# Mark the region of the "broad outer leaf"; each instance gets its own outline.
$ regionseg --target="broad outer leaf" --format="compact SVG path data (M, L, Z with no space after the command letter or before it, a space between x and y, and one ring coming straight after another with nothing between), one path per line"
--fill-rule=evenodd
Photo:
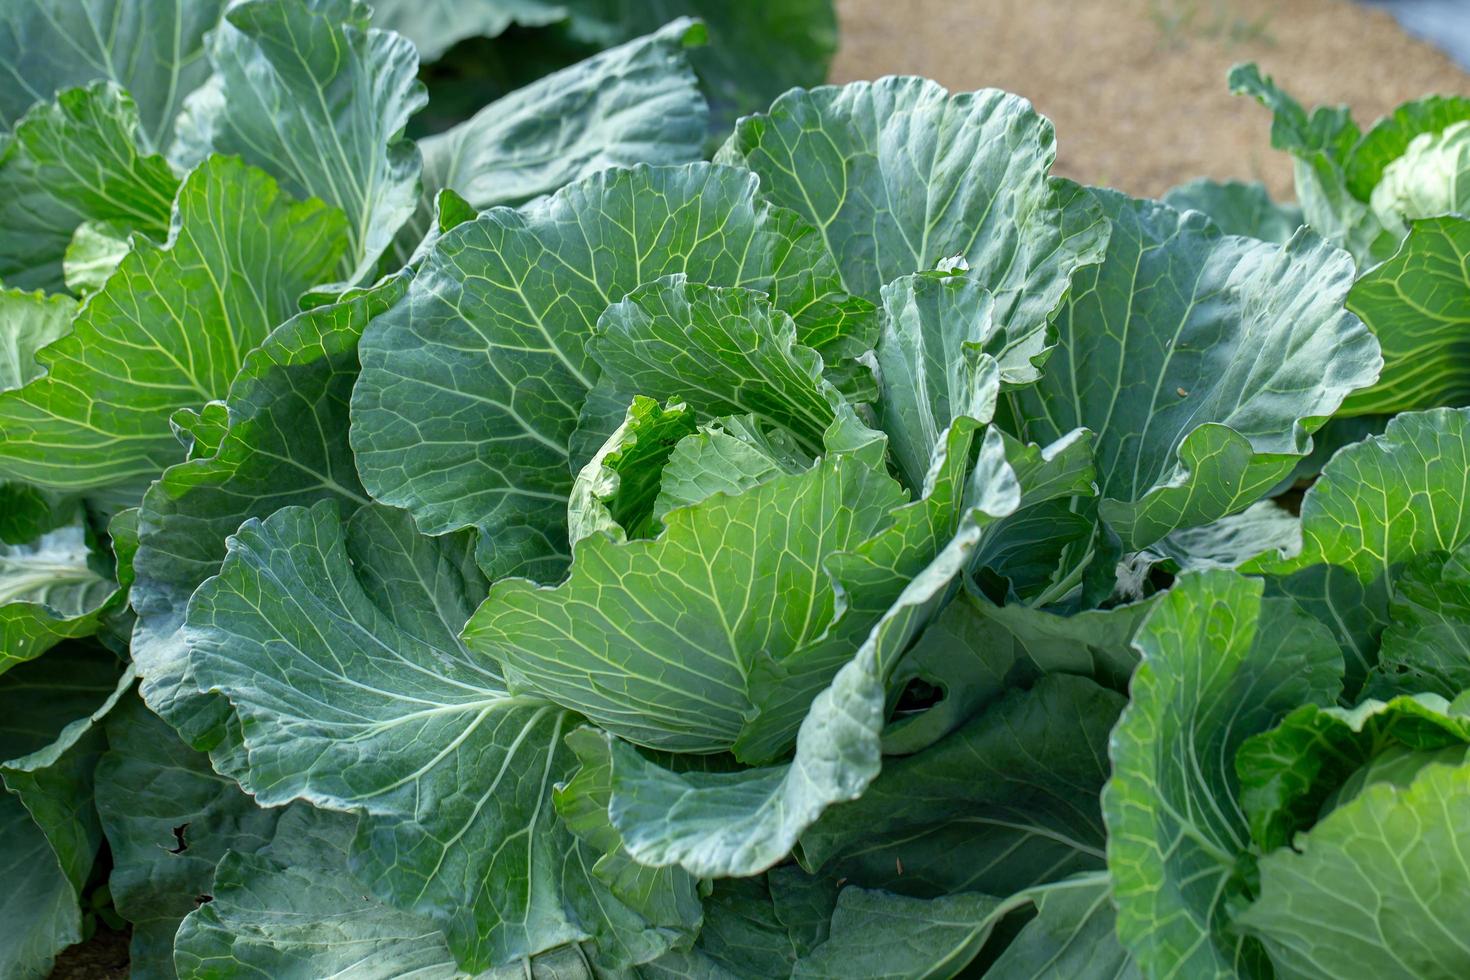
M1453 551L1470 539L1470 493L1465 492L1466 474L1470 472L1470 409L1439 409L1399 415L1390 421L1384 433L1343 449L1326 466L1321 477L1304 496L1301 509L1303 548L1297 555L1255 563L1251 569L1280 575L1323 563L1347 567L1366 585L1381 577L1391 581L1397 565L1417 555L1433 551Z
M1304 222L1300 206L1282 205L1272 201L1264 185L1258 182L1224 181L1200 178L1169 190L1161 199L1163 203L1178 211L1195 210L1205 213L1225 234L1250 237L1285 245Z
M340 255L341 216L317 202L291 203L267 175L232 158L216 157L197 168L179 189L169 241L162 246L140 239L102 291L92 296L75 321L73 331L44 350L40 358L49 374L0 397L0 419L7 432L0 449L0 473L46 486L78 489L147 481L182 455L167 422L175 409L198 406L225 393L245 354L294 309L298 295L320 279Z
M865 887L927 897L969 890L1006 895L1077 872L1104 868L1105 833L1097 797L1108 776L1107 737L1126 699L1083 677L1060 674L1044 677L1030 690L1016 689L959 730L919 753L891 760L859 800L829 809L800 839L804 865Z
M363 980L389 980L409 976L423 980L449 980L468 976L458 969L441 933L425 918L381 904L367 896L348 868L354 821L346 815L321 812L297 804L282 816L272 842L255 854L230 850L219 864L210 887L211 901L190 913L178 931L174 954L180 977L228 977L254 974L265 977L351 977Z
M369 290L345 293L339 303L300 314L275 331L260 348L248 356L226 399L232 420L215 453L172 466L148 491L139 514L139 549L134 561L138 580L131 597L139 616L132 640L132 652L144 675L141 691L151 707L165 716L195 747L212 748L220 742L227 709L222 699L201 695L189 669L181 631L186 603L197 586L216 572L225 555L225 540L247 517L266 517L278 507L334 497L355 505L366 503L346 440L348 398L357 376L356 345L368 320L400 299L408 278L400 274Z
M791 215L756 202L756 176L726 167L692 164L675 167L604 171L517 211L495 208L443 235L431 250L404 303L372 322L361 343L362 376L354 392L352 440L365 485L376 499L411 510L423 531L436 534L475 524L485 532L487 569L494 578L524 570L545 578L557 577L568 556L564 507L572 482L568 448L578 413L598 371L586 345L598 316L640 284L680 271L694 282L747 286L770 293L776 306L792 315L800 329L840 337L853 329L843 324L839 279L816 234Z
M1250 820L1252 837L1264 852L1289 845L1297 831L1311 827L1332 795L1356 772L1379 754L1399 746L1416 752L1470 744L1470 711L1457 710L1434 693L1398 697L1386 702L1368 699L1352 709L1306 705L1292 712L1276 727L1246 740L1235 759L1242 790L1241 802Z
M223 0L11 0L0 12L0 64L4 80L0 87L0 120L7 128L35 103L52 99L58 91L98 80L107 80L133 95L140 108L145 146L154 151L165 149L184 98L205 81L210 69L203 56L204 35L216 25L227 3Z
M1360 277L1348 296L1348 306L1372 330L1381 345L1385 362L1382 376L1374 387L1349 398L1344 410L1354 413L1386 413L1470 404L1470 340L1470 219L1448 216L1415 221L1395 256Z
M1409 561L1393 583L1394 594L1389 607L1389 624L1382 634L1377 667L1370 686L1377 690L1411 693L1428 691L1452 699L1470 688L1470 563L1470 546L1462 545L1454 553L1432 552Z
M764 428L784 430L809 455L821 454L827 433L843 410L842 398L823 376L823 358L804 342L791 316L772 306L765 294L747 288L708 286L676 273L635 289L601 314L587 348L602 370L581 411L581 418L571 444L573 465L592 455L622 420L633 397L640 394L660 401L677 398L685 402L699 421L708 422L726 415L748 415Z
M418 229L418 236L399 234L417 241L429 224L435 194L446 187L455 190L477 210L502 205L518 205L607 167L683 163L701 158L708 112L689 63L689 48L699 45L703 32L687 19L680 19L657 31L550 74L484 107L469 119L442 133L418 141L423 157L423 184L418 209L407 231ZM474 5L454 3L461 10Z
M970 509L943 546L932 546L933 562L917 572L884 612L853 657L814 700L798 734L795 755L791 763L730 773L675 772L664 768L609 735L613 759L613 795L609 811L627 849L639 862L660 866L678 863L695 875L752 875L785 857L800 836L830 804L857 799L879 773L889 677L913 641L953 596L959 575L967 569L988 523L1017 507L1021 491L1006 463L1000 438L986 438L976 470L978 494L965 499ZM970 443L960 437L950 455L967 463ZM926 500L910 507L928 507Z
M344 525L334 500L310 508L284 507L265 521L248 520L230 540L230 552L218 576L202 585L191 601L184 632L199 685L226 693L240 718L248 761L241 784L267 806L301 798L324 808L365 813L353 849L353 870L382 901L428 916L443 928L457 959L469 969L483 969L594 935L608 916L617 930L631 930L633 920L591 876L583 855L557 820L549 792L575 763L561 740L574 724L572 715L541 699L509 694L491 662L468 654L456 635L486 587L474 564L472 535L422 538L406 514L367 506ZM668 947L663 944L630 952L631 963L653 958Z
M776 203L794 209L819 230L840 265L847 290L876 303L882 286L904 275L934 269L942 259L964 257L971 276L995 296L995 322L1013 338L1040 334L1077 268L1101 260L1108 226L1086 190L1046 176L1056 156L1053 126L1022 99L993 89L953 95L934 82L914 77L889 77L879 81L792 91L778 98L767 113L742 119L718 158L744 163L761 176L763 193Z
M1241 929L1260 939L1283 975L1304 978L1367 976L1387 978L1455 978L1470 970L1470 951L1464 938L1470 933L1470 904L1458 900L1470 887L1470 765L1428 764L1405 789L1386 781L1370 785L1352 801L1336 808L1307 833L1297 836L1294 848L1281 848L1260 859L1260 897L1237 918Z
M96 776L96 803L114 861L109 886L118 912L132 924L131 975L138 980L173 980L173 940L180 921L210 892L216 863L228 851L249 854L269 842L283 811L262 809L231 780L214 772L207 756L189 749L166 724L135 698L128 698L106 721L109 749L99 761Z
M1340 689L1343 660L1326 628L1286 599L1262 599L1262 583L1222 569L1184 575L1154 608L1134 642L1144 656L1131 685L1132 698L1112 737L1113 777L1102 795L1119 936L1146 975L1234 978L1271 976L1259 947L1230 927L1228 909L1247 889L1250 836L1232 760L1242 743L1303 703L1330 704Z
M357 344L368 321L402 299L409 276L401 273L368 290L344 292L339 302L299 314L274 331L260 347L247 356L226 397L230 422L216 451L169 467L145 494L138 518L139 548L132 564L138 578L130 597L139 617L130 648L144 678L141 690L145 700L197 748L212 748L219 742L226 709L222 699L202 696L190 672L181 630L187 601L198 586L217 571L226 553L226 539L249 517L267 517L279 507L336 499L353 506L367 503L347 443L348 401L358 373Z
M92 635L98 628L100 616L110 609L109 601L119 586L96 569L84 528L79 522L46 533L30 544L15 546L0 543L0 673L41 654L64 639Z
M0 277L13 286L59 290L64 286L63 259L77 227L87 221L107 221L162 241L169 229L170 210L178 182L163 157L144 151L137 109L129 95L110 83L98 82L86 87L57 92L55 100L37 105L21 119L0 152L0 223L6 230L0 242ZM83 6L79 3L63 3L57 7Z
M235 154L275 175L292 195L322 199L347 214L345 268L335 269L355 281L367 275L417 205L421 165L419 150L402 135L408 118L428 101L417 75L418 57L410 41L394 33L369 28L370 8L356 0L244 0L231 5L210 40L209 57L217 74L187 101L180 139L169 156L189 167L210 151Z
M1209 523L1256 500L1312 449L1310 435L1351 391L1371 385L1381 366L1377 343L1359 321L1341 308L1355 271L1349 256L1305 231L1283 246L1225 235L1202 217L1106 191L1097 192L1113 227L1105 263L1080 272L1058 318L1060 341L1040 385L1014 393L1014 411L1025 436L1043 444L1080 425L1095 431L1102 516L1130 550L1144 547L1177 528Z
M977 955L994 928L1007 913L1025 901L1014 899L1005 901L977 893L963 893L926 900L849 886L839 894L827 940L795 963L791 977L836 980L858 976L880 980L929 980L955 976Z
M831 456L804 473L776 477L736 497L720 495L665 516L666 530L655 540L619 542L599 534L579 541L569 581L552 589L522 579L498 581L465 630L469 647L501 664L513 688L542 695L641 745L680 752L708 753L732 750L747 761L766 762L788 748L808 704L861 642L873 620L850 613L826 564L831 555L856 548L893 524L892 511L906 499L875 453Z
M25 980L40 980L49 974L55 953L82 939L80 900L102 835L92 806L93 770L104 740L95 722L118 695L119 664L109 652L75 643L0 676L0 709L5 720L0 745L5 790L0 792L0 869L4 869L6 885L0 898L0 974Z

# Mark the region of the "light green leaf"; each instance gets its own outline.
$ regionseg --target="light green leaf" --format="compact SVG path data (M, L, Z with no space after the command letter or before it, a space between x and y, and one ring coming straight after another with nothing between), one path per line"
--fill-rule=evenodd
M1465 180L1470 174L1470 120L1463 119L1440 131L1422 132L1411 141L1402 155L1387 165L1369 200L1374 214L1389 234L1400 240L1409 233L1409 222L1438 216L1470 213L1470 185Z
M921 488L942 435L954 419L962 415L983 423L991 421L1002 382L1023 383L1038 378L1029 358L1040 353L1045 324L1037 324L1035 345L999 335L993 316L993 298L976 280L957 276L916 275L900 278L882 287L882 332L876 349L880 394L876 412L879 427L889 436L890 448L908 487Z
M550 798L552 784L567 775L575 762L561 740L574 724L573 716L538 698L510 695L490 661L471 656L455 637L486 585L473 564L473 536L421 537L406 514L368 506L344 524L333 500L309 508L285 507L263 522L248 520L234 536L220 574L200 587L191 600L185 628L194 674L202 688L224 692L240 717L248 763L241 784L267 806L301 798L325 808L365 813L353 849L354 871L381 900L432 918L444 930L457 959L469 969L484 969L591 936L608 916L627 949L601 944L598 951L615 967L651 959L667 948L670 937L623 938L636 921L591 875L590 862L558 822ZM495 846L508 838L524 841L512 850Z
M858 798L879 772L888 680L912 642L949 602L983 535L985 526L1017 505L1020 494L998 438L988 438L981 449L974 486L982 489L965 501L971 508L944 545L914 546L916 553L936 555L928 566L903 577L908 584L884 607L880 618L853 657L814 700L798 734L794 760L787 764L727 773L673 772L609 735L613 759L613 795L609 811L629 853L640 862L657 866L678 864L696 875L749 875L781 861L803 833L829 805ZM958 437L950 454L967 462L970 453L968 439ZM930 504L926 500L900 512L901 519Z
M8 434L0 449L0 473L46 486L78 489L145 482L180 457L179 445L169 429L168 418L177 408L198 406L225 393L245 354L294 309L297 297L331 268L340 252L342 217L317 202L290 203L267 175L230 158L217 157L193 171L179 191L171 234L165 246L140 240L102 290L90 298L68 335L47 348L40 357L49 374L0 397L0 415Z
M1261 896L1238 917L1239 928L1260 939L1283 977L1328 979L1347 976L1449 980L1470 971L1470 905L1453 899L1470 888L1470 765L1425 765L1407 788L1384 781L1368 787L1352 801L1336 808L1307 833L1297 836L1294 847L1275 850L1260 860Z
M133 564L137 580L130 597L139 617L130 648L144 678L140 690L150 707L165 717L196 748L211 749L219 744L228 710L222 698L202 695L191 674L181 631L187 602L197 587L217 571L226 553L226 540L248 517L266 518L279 507L336 499L353 506L366 503L347 441L348 401L358 373L357 344L368 321L402 299L410 275L401 273L370 289L343 293L339 302L299 314L274 331L261 346L247 355L226 396L230 424L215 453L170 466L145 494L138 518L139 545Z
M1452 553L1434 551L1408 561L1393 584L1394 593L1389 606L1389 624L1382 634L1378 662L1370 681L1370 689L1408 693L1430 691L1452 699L1470 688L1470 563L1470 545L1462 545Z
M28 292L12 289L0 289L0 392L20 387L40 376L44 371L36 356L37 352L66 333L78 308L75 301L63 295L48 296L40 292Z
M1465 336L1470 332L1470 220L1458 217L1441 217L1416 221L1395 255L1360 278L1348 296L1348 306L1378 337L1386 364L1377 385L1348 399L1344 410L1353 413L1385 413L1463 405L1470 401L1470 371L1465 365L1470 353Z
M1237 568L1263 555L1270 558L1283 554L1293 554L1301 550L1301 525L1298 517L1275 501L1261 500L1240 512L1199 527L1178 529L1153 545L1151 549L1176 571L1200 570L1210 568Z
M654 400L637 394L628 407L623 423L616 429L578 475L571 491L568 507L569 538L572 545L591 534L604 532L617 541L654 536L662 527L654 510L664 466L681 440L695 432L695 417L682 402L671 402L663 408Z
M1405 154L1416 138L1423 134L1440 132L1459 122L1470 119L1470 99L1459 96L1428 96L1404 103L1382 118L1359 140L1347 162L1347 175L1351 192L1364 201L1369 199L1390 165Z
M370 8L356 0L242 0L231 5L210 40L209 56L216 75L187 101L171 159L190 167L211 151L238 155L276 176L291 194L322 199L347 214L345 264L331 271L355 281L365 277L417 205L422 162L416 146L401 135L409 117L428 100L417 75L418 55L406 37L369 27Z
M63 271L66 287L81 297L101 288L130 250L129 229L116 222L88 220L77 227L63 257Z
M858 976L880 980L934 980L957 975L978 954L996 925L1017 903L974 893L963 893L926 900L848 886L839 894L828 939L794 964L792 978L828 978L836 980Z
M1155 606L1134 642L1144 657L1131 684L1132 699L1112 736L1113 777L1102 795L1119 936L1145 974L1227 978L1271 976L1260 947L1234 930L1229 921L1230 905L1247 894L1250 836L1232 760L1243 742L1301 704L1330 704L1340 689L1342 658L1326 628L1286 599L1262 599L1263 584L1225 570L1185 574Z
M462 123L418 142L423 156L423 186L415 218L399 237L399 244L421 238L432 214L432 201L439 189L452 188L478 210L500 205L518 205L607 167L689 162L701 158L708 112L689 63L688 48L699 46L703 32L685 18L544 77L490 104ZM457 9L470 10L474 4L456 3ZM420 46L420 55L434 57Z
M619 900L642 915L648 922L694 935L698 933L703 915L697 881L678 867L653 868L635 862L627 852L609 815L612 786L611 760L603 734L588 725L571 732L565 739L581 763L574 778L559 786L552 792L557 812L568 829L599 855L591 871Z
M1102 516L1130 550L1147 546L1175 529L1209 523L1258 499L1312 449L1310 435L1350 392L1371 385L1381 365L1376 342L1361 323L1341 308L1355 270L1347 255L1305 232L1284 246L1224 235L1204 218L1103 190L1096 193L1114 227L1104 264L1080 272L1057 320L1061 338L1041 383L1010 395L1023 436L1045 444L1079 425L1095 431Z
M952 95L935 83L914 77L891 77L878 81L790 92L775 101L768 113L742 119L718 159L743 162L761 176L763 192L778 204L793 208L818 229L839 263L847 290L877 303L882 286L904 275L933 269L940 260L962 255L973 278L995 297L994 322L1015 340L1041 332L1077 268L1101 260L1108 227L1088 192L1069 183L1046 177L1055 157L1053 126L1020 98L995 90Z
M1205 213L1226 235L1240 235L1284 245L1304 222L1301 208L1295 205L1284 205L1273 202L1265 186L1259 182L1217 181L1207 178L1200 178L1169 190L1160 200L1177 211L1195 210Z
M1235 759L1242 789L1241 802L1249 818L1253 838L1264 852L1290 845L1296 832L1310 827L1331 797L1353 774L1383 752L1400 746L1416 752L1470 744L1470 710L1458 711L1436 694L1397 697L1390 701L1367 700L1351 709L1305 705L1290 713L1278 726L1244 741Z
M984 974L990 980L1071 980L1083 976L1125 980L1141 980L1142 973L1117 940L1109 877L1104 873L1089 873L1031 890L1028 895L1036 907L1036 915L1022 929Z
M0 153L0 222L7 231L0 243L0 275L12 286L58 290L64 285L63 258L78 226L87 221L106 221L163 240L169 228L170 208L179 182L162 157L143 151L137 108L129 95L114 85L102 82L58 93L53 101L34 106L18 123ZM5 37L0 23L0 42Z
M428 256L404 303L372 323L361 343L363 374L353 396L353 443L364 482L376 499L411 510L423 531L436 534L475 524L485 532L484 563L494 578L522 571L544 578L557 578L567 559L565 502L572 483L568 448L582 403L598 374L586 344L598 315L638 286L672 272L684 272L692 282L746 286L770 293L777 308L793 316L803 336L845 337L844 312L862 312L841 293L835 270L815 233L792 216L755 201L756 176L725 167L693 164L680 167L604 171L517 211L493 209L443 235Z
M106 720L109 749L100 759L96 774L96 804L114 861L108 886L119 913L132 923L131 974L137 980L174 980L173 940L180 921L211 891L215 865L227 851L248 854L266 845L284 811L260 809L233 781L212 771L207 756L190 750L167 725L135 698L128 698Z
M88 636L97 631L100 617L110 610L118 585L95 567L105 559L93 556L83 524L75 522L49 532L27 545L0 544L0 673L42 654L64 639Z
M823 378L823 358L807 345L791 316L772 306L765 294L748 288L707 286L676 274L635 289L600 316L587 349L602 371L582 408L580 421L571 443L573 464L591 456L618 424L635 394L661 401L677 398L686 403L698 421L707 422L724 415L749 415L764 428L787 431L806 454L821 454L827 432L841 416L853 418L836 389Z
M1009 894L1077 872L1104 868L1105 833L1097 797L1108 776L1107 738L1126 698L1083 677L1058 674L1041 678L1030 690L1015 689L954 733L916 754L890 760L859 800L830 808L800 839L804 866L864 887L928 897L964 891Z
M154 152L165 148L184 97L204 82L210 70L203 57L204 35L216 25L226 5L225 0L54 0L14 0L0 12L0 66L4 66L5 84L0 85L0 121L9 126L35 103L52 99L57 91L104 79L131 93L141 109L143 144Z
M672 509L697 503L719 492L736 496L776 475L799 473L811 467L814 457L802 451L788 431L765 428L752 416L721 419L701 427L699 432L680 441L674 448L662 470L659 492L653 506L653 518L660 522Z
M295 806L281 817L273 842L256 853L228 852L219 863L210 888L212 899L189 914L178 931L174 956L180 977L231 977L254 974L266 977L347 977L380 980L410 976L427 980L453 980L470 976L457 968L443 936L428 919L372 901L347 869L354 822L350 817Z
M839 598L839 581L824 566L831 555L858 547L890 526L904 495L874 454L830 457L805 473L776 477L736 497L718 496L665 516L666 530L654 540L619 543L598 534L580 541L569 581L555 588L539 588L525 579L499 581L465 630L469 648L502 664L514 689L541 694L642 745L681 752L733 751L749 761L768 761L788 747L811 699L850 656L874 620L852 614Z
M1470 469L1470 409L1439 409L1399 415L1390 421L1384 433L1341 450L1325 467L1322 475L1302 499L1301 514L1303 544L1299 554L1255 563L1248 569L1279 575L1327 562L1350 569L1366 586L1381 577L1391 582L1396 566L1416 555L1434 551L1454 551L1470 537L1470 496L1461 492L1462 475Z

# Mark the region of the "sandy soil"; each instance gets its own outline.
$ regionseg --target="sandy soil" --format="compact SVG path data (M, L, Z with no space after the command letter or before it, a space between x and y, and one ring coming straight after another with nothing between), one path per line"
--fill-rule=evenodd
M1255 60L1306 104L1347 102L1364 126L1400 102L1432 92L1470 94L1470 77L1435 48L1407 36L1388 15L1341 0L836 0L841 22L841 46L830 76L835 83L898 73L925 74L958 91L995 85L1026 96L1057 124L1060 174L1152 196L1195 176L1265 180L1275 196L1292 196L1289 158L1269 148L1269 114L1250 100L1229 95L1224 79L1236 61ZM1191 6L1201 11L1192 28L1165 30L1152 12L1177 13ZM1249 23L1266 14L1265 35L1232 40L1214 28Z

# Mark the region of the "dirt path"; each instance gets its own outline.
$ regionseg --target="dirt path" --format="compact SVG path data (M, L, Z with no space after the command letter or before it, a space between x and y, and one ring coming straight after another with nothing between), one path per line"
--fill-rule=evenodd
M1269 115L1251 101L1229 95L1224 78L1231 63L1254 59L1307 104L1348 102L1365 125L1403 100L1434 92L1470 94L1470 77L1435 48L1408 37L1387 14L1336 0L837 0L842 42L831 76L835 83L896 73L925 74L958 91L994 85L1026 96L1057 123L1060 174L1150 196L1199 175L1261 179L1279 196L1291 196L1291 167L1285 156L1269 149ZM1201 11L1192 29L1168 32L1150 12L1178 12L1188 7ZM1237 41L1214 35L1221 24L1249 36ZM1247 25L1264 15L1266 36L1253 36Z

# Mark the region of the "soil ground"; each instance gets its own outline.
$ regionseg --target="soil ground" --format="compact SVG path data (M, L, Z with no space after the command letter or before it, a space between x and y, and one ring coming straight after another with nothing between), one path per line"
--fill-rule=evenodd
M1429 93L1470 94L1470 77L1438 49L1408 36L1387 13L1336 0L837 0L842 42L830 76L835 83L905 73L929 75L955 91L995 86L1027 96L1058 127L1058 174L1151 197L1196 176L1264 180L1275 197L1292 197L1290 159L1269 147L1269 113L1250 100L1228 94L1225 77L1233 62L1254 60L1306 105L1347 102L1364 127L1400 102Z

